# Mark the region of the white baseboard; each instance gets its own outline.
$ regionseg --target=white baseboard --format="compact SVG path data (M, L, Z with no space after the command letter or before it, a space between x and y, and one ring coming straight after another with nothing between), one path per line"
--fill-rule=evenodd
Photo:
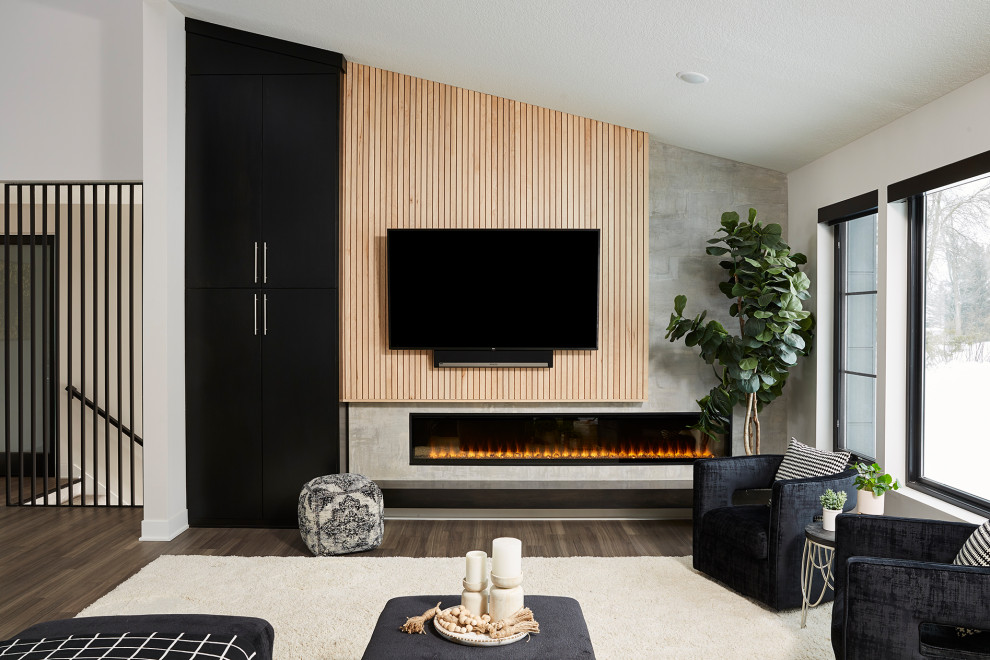
M188 521L188 511L184 509L167 520L157 519L144 519L142 522L142 533L139 541L170 541L189 528Z

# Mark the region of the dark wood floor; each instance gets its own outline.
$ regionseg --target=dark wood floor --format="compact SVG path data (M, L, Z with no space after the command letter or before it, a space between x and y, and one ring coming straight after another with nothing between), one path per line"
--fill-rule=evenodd
M139 542L142 509L27 507L0 507L0 639L6 639L25 627L40 621L73 616L161 554L233 555L238 556L306 556L310 554L295 529L190 529L171 542ZM691 521L503 521L387 520L381 547L355 556L391 556L436 557L459 556L472 549L488 548L493 538L509 535L525 540L524 552L530 556L683 556L691 553Z

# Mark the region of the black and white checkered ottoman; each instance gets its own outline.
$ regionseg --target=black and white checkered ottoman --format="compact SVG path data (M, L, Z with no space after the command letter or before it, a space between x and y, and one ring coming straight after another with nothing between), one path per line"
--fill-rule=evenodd
M338 555L369 550L378 547L382 542L384 527L382 490L372 481L361 474L345 473L324 476L313 479L304 486L300 494L298 506L299 529L303 540L312 553L319 556Z

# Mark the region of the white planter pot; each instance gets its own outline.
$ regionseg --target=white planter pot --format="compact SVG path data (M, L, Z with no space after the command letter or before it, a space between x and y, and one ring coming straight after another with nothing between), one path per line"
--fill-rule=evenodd
M823 508L823 529L826 531L835 531L835 524L836 516L843 512L840 510L834 510Z
M860 490L857 499L858 504L857 509L860 514L869 515L883 515L884 511L884 501L883 496L876 496L873 492Z

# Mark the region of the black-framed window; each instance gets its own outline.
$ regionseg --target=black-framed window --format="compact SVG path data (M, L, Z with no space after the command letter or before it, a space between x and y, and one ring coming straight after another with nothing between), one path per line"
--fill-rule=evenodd
M819 221L833 227L834 244L833 411L834 448L848 451L859 458L872 459L876 458L877 338L878 226L877 222L878 190L819 209Z
M990 151L891 186L887 192L892 201L905 201L909 224L908 401L908 478L912 486L949 502L983 514L990 513L990 481L985 477L990 458L990 447L985 438L983 413L990 374Z

